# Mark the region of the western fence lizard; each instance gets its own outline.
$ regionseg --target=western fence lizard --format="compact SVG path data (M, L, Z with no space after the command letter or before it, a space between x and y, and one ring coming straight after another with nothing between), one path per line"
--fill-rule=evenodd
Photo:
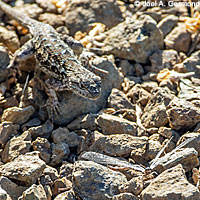
M17 63L30 57L33 55L35 55L38 67L37 70L44 72L48 76L48 80L45 81L45 87L48 91L48 94L51 100L51 105L53 105L54 111L58 112L58 100L56 95L56 91L69 90L81 96L91 99L95 99L99 97L101 90L101 78L92 72L85 68L79 60L77 56L74 52L77 51L82 50L82 46L71 38L65 37L65 40L63 40L61 35L51 26L47 24L40 22L30 18L26 15L20 12L8 5L1 1L0 2L0 10L1 10L12 18L16 20L23 26L28 29L32 36L32 39L25 43L21 48L16 51L12 60L9 67L13 67Z

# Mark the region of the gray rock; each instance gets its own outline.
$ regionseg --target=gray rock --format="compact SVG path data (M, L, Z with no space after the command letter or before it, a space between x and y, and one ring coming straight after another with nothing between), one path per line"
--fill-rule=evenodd
M8 69L7 70L7 66L8 66L10 61L8 53L5 48L6 47L0 46L0 82L5 81L8 77L10 73ZM1 30L1 26L0 29ZM1 42L1 38L0 39ZM1 34L1 32L0 33ZM1 37L1 35L0 36Z
M195 105L188 101L186 101L183 99L181 99L175 98L169 105L167 112L167 115L169 119L169 124L171 128L177 130L182 129L186 129L190 128L194 126L199 122L200 122L200 108L196 107Z
M107 36L104 42L105 45L101 49L106 52L114 55L117 57L130 60L134 60L140 63L147 63L149 55L150 55L157 50L163 48L163 36L160 30L157 28L156 23L151 17L146 15L142 15L141 17L136 20L131 18L127 18L124 22L121 23L109 30L105 33Z
M164 37L169 33L170 33L170 32L174 27L177 23L178 21L178 17L174 15L169 15L165 17L158 23L158 28L160 28L162 32Z
M26 130L22 135L16 136L15 136L10 140L7 143L2 154L2 159L4 163L9 162L18 157L19 155L24 154L30 151L31 145L31 136Z
M102 81L102 88L100 97L96 100L91 100L74 94L74 93L66 91L62 92L59 92L58 96L60 104L60 108L62 112L61 115L57 116L55 119L55 123L60 124L66 124L70 122L75 118L78 116L88 113L95 113L101 109L106 105L107 99L113 87L114 88L119 88L122 82L122 78L113 62L114 61L109 61L110 59L109 57L105 58L100 58L95 57L93 61L93 65L98 68L108 71L108 74L103 76Z
M123 92L115 88L113 88L111 93L109 97L108 98L108 106L114 108L116 110L125 108L126 109L135 109L135 107L129 100Z
M165 68L167 68L172 69L174 65L178 63L179 61L179 56L177 52L177 51L171 49L171 50L156 51L154 54L149 57L149 58L151 62L152 67L151 68L151 72L158 72Z
M27 187L18 185L6 177L2 176L0 178L0 188L1 188L6 191L7 194L13 199L17 199L22 195L23 191L27 189Z
M70 131L82 129L88 129L92 131L93 131L97 129L97 124L96 126L95 120L98 115L99 114L94 114L90 113L90 114L79 116L81 117L78 117L73 121L69 124L68 123L67 127Z
M165 171L153 180L152 181L149 186L142 191L141 196L142 200L157 199L173 200L177 200L184 199L184 200L188 199L192 200L196 200L200 199L200 194L198 188L188 182L186 178L185 173L181 165L181 164L178 165Z
M130 156L131 152L132 152L134 159L136 159L136 157L142 154L143 151L143 157L146 151L146 146L148 143L148 138L144 136L142 137L137 137L126 134L115 134L109 136L101 137L95 141L93 145L88 149L91 151L96 151L94 152L104 153L111 156L115 156L126 157ZM135 153L134 151L135 149Z
M26 123L22 125L22 128L24 131L28 129L26 128L30 128L35 126L39 126L41 123L41 122L38 118L34 118L32 119Z
M8 177L8 178L20 181L28 185L30 185L36 182L42 173L46 165L45 166L45 162L40 159L38 154L40 153L38 152L33 152L29 153L24 154L26 155L21 155L14 160L10 162L3 165L0 165L0 175L2 175Z
M40 137L49 138L54 127L52 122L49 120L48 119L45 123L39 126L29 128L28 130L34 140L35 139L38 137Z
M166 105L167 106L174 97L174 96L169 89L165 88L156 88L151 91L152 95L147 104L143 112L144 112L141 118L141 120L143 124L146 128L158 127L166 125L168 122L167 109Z
M29 120L29 119L33 114L35 111L34 107L32 106L28 106L23 108L16 107L6 108L8 109L4 110L1 120L3 121L1 122L7 121L18 124L22 124Z
M184 23L179 23L166 37L164 41L166 46L166 49L173 49L179 52L182 52L187 53L188 50L190 45L191 37L191 33L187 31Z
M13 134L17 134L17 132L19 129L19 125L16 125L11 122L10 122L4 121L6 122L2 122L0 125L0 144L3 144L4 145Z
M177 152L173 153L170 152L165 155L157 160L158 165L153 169L159 173L160 173L168 169L177 165L178 164L182 164L183 167L186 172L190 171L193 168L199 165L198 154L198 152L193 148L185 148Z
M39 185L33 184L31 187L24 191L21 197L20 196L20 200L47 200L46 194L44 189L42 185Z
M177 143L177 145L178 145L184 141L190 138L194 137L196 138L189 143L185 145L185 147L192 148L194 148L198 153L198 157L200 154L200 133L198 132L193 132L189 133L185 133L184 136L183 134Z
M102 113L104 114L99 115L99 116L97 119L97 123L100 128L101 126L102 132L102 133L107 135L114 134L128 134L136 136L137 134L137 127L138 127L136 123L134 122L132 122L122 118L108 114Z
M10 196L9 196L5 190L0 187L0 200L12 200Z
M53 131L51 136L53 140L53 142L57 144L58 143L63 142L68 144L70 148L71 147L74 147L78 146L81 140L81 137L79 136L74 132L68 132L70 131L66 128L61 128L61 127Z
M41 152L40 153L40 155L39 155L42 160L46 162L44 163L49 163L51 158L51 145L47 139L45 138L37 137L37 139L36 140L32 142L33 150Z
M114 195L119 194L119 187L128 181L127 180L126 178L122 173L115 171L112 170L99 164L95 163L91 161L79 161L75 163L73 174L73 187L75 192L80 198L85 199L91 199L96 200L103 199L107 200L108 199L112 199L113 194Z
M200 73L200 59L199 61L200 54L200 50L198 51L197 51L192 54L191 55L191 56L183 61L183 64L184 70L191 72L196 72L194 73L199 75Z
M61 142L57 144L52 143L51 148L52 146L52 154L50 164L52 166L54 166L60 163L69 156L70 152L69 147L69 145L63 142Z
M106 27L110 28L114 26L123 21L122 14L120 10L119 6L115 0L94 0L96 1L88 0L76 0L69 2L69 3L66 10L65 9L66 25L70 30L70 34L73 35L78 31L80 31L84 32L89 29L89 25L96 22L99 22L106 25Z

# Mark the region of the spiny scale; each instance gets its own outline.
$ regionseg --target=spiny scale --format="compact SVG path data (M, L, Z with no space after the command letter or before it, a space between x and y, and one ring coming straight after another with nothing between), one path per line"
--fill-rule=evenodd
M100 77L91 72L84 67L81 63L78 58L74 53L73 48L73 44L77 44L77 41L67 40L63 41L60 34L51 26L47 24L34 20L23 14L22 14L15 9L4 3L0 0L0 9L11 17L16 20L29 30L32 35L32 39L25 44L18 50L15 53L13 61L11 61L10 66L11 67L16 63L29 57L34 54L40 70L41 70L50 78L45 84L47 89L50 90L51 95L48 97L52 98L53 95L52 104L56 107L57 103L57 99L55 91L70 90L75 93L86 98L95 99L99 97L101 90L101 81Z

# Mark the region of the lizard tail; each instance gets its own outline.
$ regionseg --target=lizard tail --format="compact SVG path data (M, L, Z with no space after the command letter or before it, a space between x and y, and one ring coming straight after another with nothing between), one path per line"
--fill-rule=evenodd
M34 24L35 22L35 20L28 17L26 17L28 16L24 14L13 8L2 1L0 0L0 10L1 10L5 13L10 17L16 20L23 26L28 29L30 29L31 24Z

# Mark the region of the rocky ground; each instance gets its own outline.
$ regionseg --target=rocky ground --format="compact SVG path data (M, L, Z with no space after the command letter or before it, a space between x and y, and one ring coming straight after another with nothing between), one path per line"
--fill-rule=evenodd
M49 108L46 104L48 98L45 92L34 79L35 60L32 58L20 64L16 72L10 71L7 67L14 52L30 38L29 32L15 21L10 19L4 14L0 12L0 120L0 199L40 200L61 199L74 200L78 199L91 200L180 200L200 200L199 171L200 137L200 28L198 14L200 6L195 8L177 5L169 6L167 0L162 1L165 6L154 6L136 5L134 0L130 1L100 0L67 0L63 1L55 0L19 0L15 2L7 0L19 10L33 18L52 25L58 32L71 35L82 43L89 50L83 52L90 56L90 62L94 66L109 73L98 72L102 79L102 89L101 96L95 101L86 99L76 95L69 91L59 92L58 96L62 113L54 118L53 122L48 118ZM91 159L82 159L85 152L93 152L102 153L96 155L107 155L109 159L116 158L119 163L103 163L98 156ZM120 167L121 162L134 166L140 165L140 170L129 167ZM155 157L165 145L165 150L155 162ZM28 86L24 93L23 89L28 75ZM182 149L180 145L185 141L189 141Z

